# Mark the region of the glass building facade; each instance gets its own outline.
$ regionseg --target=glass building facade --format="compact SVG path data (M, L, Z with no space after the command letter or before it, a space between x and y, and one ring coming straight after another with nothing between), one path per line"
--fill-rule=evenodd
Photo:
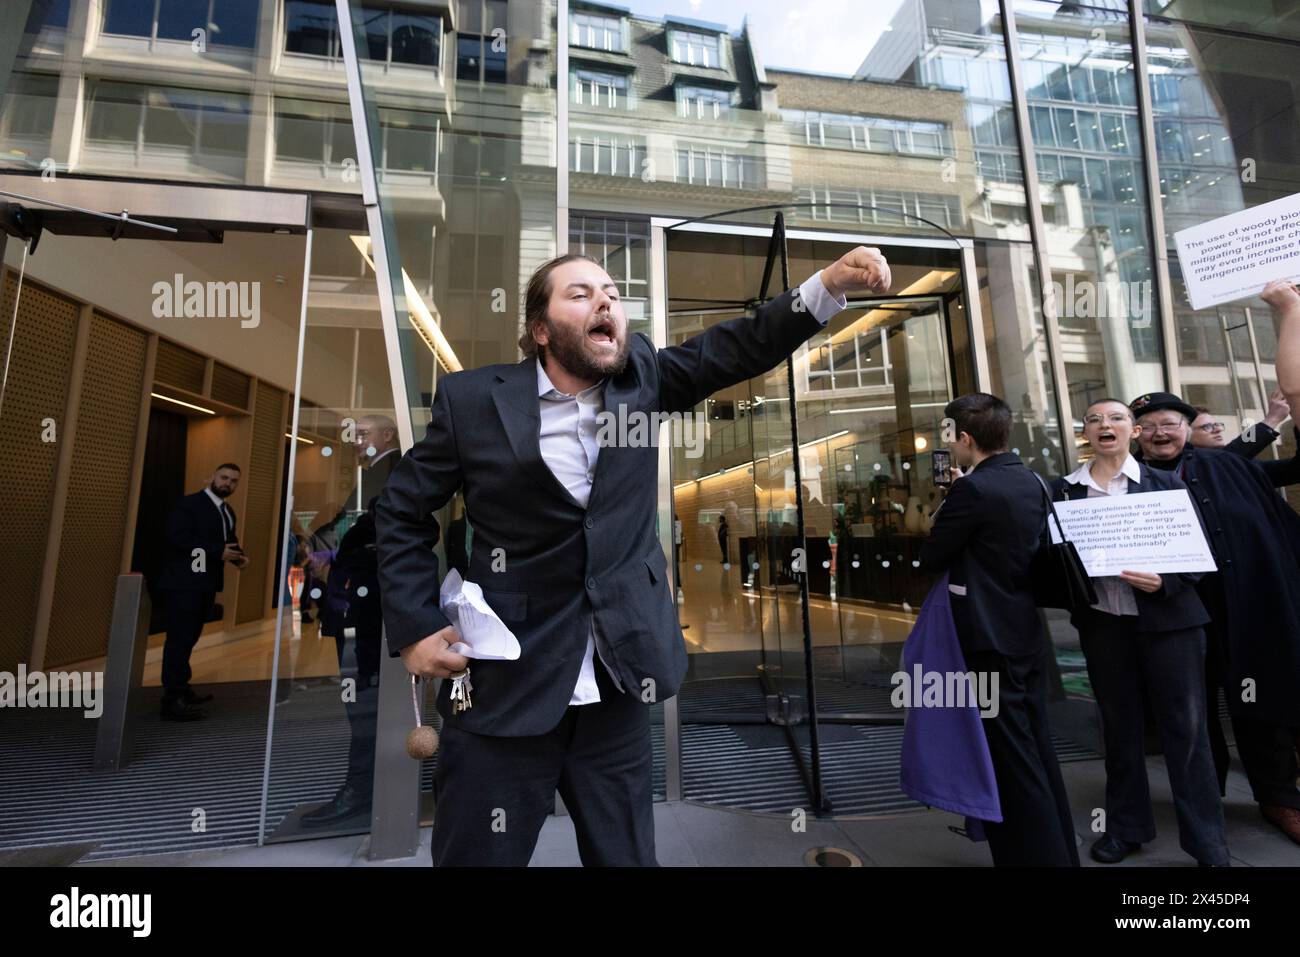
M370 595L339 559L396 453L420 437L441 375L519 359L523 287L537 265L565 250L596 256L618 285L633 330L672 346L760 298L775 215L784 220L791 286L860 243L882 247L895 274L889 296L852 302L782 368L715 394L696 410L700 428L661 452L658 515L692 665L681 695L654 706L657 795L762 811L886 812L910 805L864 757L898 750L888 680L930 581L916 559L940 496L930 477L945 403L963 391L993 391L1013 406L1015 452L1044 476L1064 475L1087 456L1080 417L1092 399L1170 389L1239 430L1262 418L1275 383L1273 315L1260 299L1193 311L1179 271L1173 233L1198 222L1300 192L1300 11L1248 0L890 0L886 21L831 32L831 7L722 3L707 21L676 1L625 6L579 0L10 0L0 36L0 196L10 233L3 247L0 502L14 532L0 567L0 671L97 673L108 688L134 688L124 712L88 722L66 711L0 710L0 758L34 783L0 800L0 849L98 838L97 856L371 831L374 855L401 856L432 812L431 768L404 755L412 698L399 662L383 653ZM246 565L230 568L190 660L195 688L215 694L206 723L160 724L153 702L163 677L169 593L159 582L175 500L201 489L222 462L240 466L231 500ZM1052 617L1058 726L1083 750L1096 746L1096 720L1074 631ZM459 497L439 513L443 567L465 567L474 529ZM351 816L313 825L309 815L348 781L373 797ZM42 801L84 775L91 799L52 812ZM1289 434L1264 456L1295 453Z

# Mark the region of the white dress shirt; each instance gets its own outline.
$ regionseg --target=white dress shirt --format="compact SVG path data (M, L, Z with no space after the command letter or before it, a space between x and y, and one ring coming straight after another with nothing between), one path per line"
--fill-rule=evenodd
M1103 488L1092 478L1091 469L1094 459L1088 462L1066 477L1066 481L1072 484L1087 486L1087 498L1127 494L1130 479L1134 482L1140 482L1140 470L1137 462L1130 453L1119 471ZM1099 601L1091 608L1110 614L1120 616L1136 616L1138 612L1133 587L1117 576L1106 576L1093 578Z
M212 491L210 486L204 488L204 490L208 497L213 502L221 516L223 527L223 540L229 540L232 524L232 517L223 499Z
M539 360L536 364L540 419L539 442L542 459L558 480L581 506L587 507L599 453L597 416L604 410L605 379L575 395L562 393L555 388ZM833 298L822 284L819 271L800 286L800 299L813 317L823 325L847 305L845 297ZM600 702L594 667L594 657L598 650L593 617L581 669L569 705L581 705ZM601 653L601 659L619 691L625 690Z

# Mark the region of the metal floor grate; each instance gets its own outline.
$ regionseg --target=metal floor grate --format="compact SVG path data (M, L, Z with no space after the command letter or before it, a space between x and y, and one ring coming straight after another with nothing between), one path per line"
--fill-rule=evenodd
M809 797L783 731L775 726L686 725L683 729L683 765L685 799L757 812L782 813L808 806ZM903 727L842 725L821 727L820 751L823 784L836 816L887 814L924 807L899 790L899 765ZM1098 759L1098 755L1053 735L1053 743L1061 763ZM804 741L800 749L807 764L810 755L806 725L794 731Z
M213 686L217 700L206 706L210 720L185 724L158 721L152 694L141 704L148 709L137 726L133 763L121 773L98 773L92 767L96 723L74 711L5 709L0 714L0 777L7 785L0 793L0 861L9 853L44 848L51 859L92 861L139 855L255 844L269 688L264 681ZM707 683L711 688L688 688L683 704L683 780L686 799L740 809L784 813L809 801L782 729L768 725L692 724L688 715L698 703L745 713L763 705L757 681ZM336 683L296 683L292 698L278 707L267 822L269 834L296 805L328 801L345 773L349 730ZM823 776L837 814L879 814L918 807L897 788L901 727L822 725ZM664 730L657 708L652 726L655 799L666 796ZM1056 740L1061 761L1095 759L1093 752ZM423 787L430 789L436 757L422 768ZM828 687L822 708L839 708L835 689ZM206 813L206 830L194 830L196 808ZM879 689L844 689L846 695L879 693Z
M146 694L136 729L133 762L122 772L95 772L92 767L97 721L84 719L78 710L7 710L0 718L0 779L17 783L0 793L0 851L71 844L94 845L82 861L256 843L265 741L268 682L213 685L217 700L205 706L209 720L189 723L160 722L155 695ZM268 803L268 833L299 803L325 801L332 797L345 772L349 729L335 684L297 685L292 699L277 708L276 740ZM203 812L203 830L196 830L198 809Z

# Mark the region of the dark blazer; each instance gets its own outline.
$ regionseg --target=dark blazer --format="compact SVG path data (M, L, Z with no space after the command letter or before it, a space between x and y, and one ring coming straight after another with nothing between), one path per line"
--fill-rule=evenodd
M1265 423L1257 423L1257 437L1254 443L1246 443L1243 436L1239 436L1226 445L1224 450L1248 458L1255 458L1275 488L1300 483L1300 456L1283 459L1260 459L1256 457L1278 437L1278 433ZM1297 445L1300 446L1300 427L1294 427Z
M1283 726L1300 726L1300 600L1300 516L1276 494L1261 463L1221 450L1200 449L1185 445L1177 468L1199 507L1219 569L1217 574L1207 574L1196 586L1210 610L1222 602L1223 621L1215 621L1227 647L1227 673L1224 687L1242 688L1244 679L1253 681L1255 700L1243 703L1240 693L1227 695L1233 714L1245 714Z
M1152 594L1134 588L1140 630L1148 632L1162 632L1201 627L1211 619L1194 587L1202 577L1202 573L1161 574L1162 582L1161 588ZM1135 494L1188 488L1174 472L1153 469L1139 461L1140 481L1128 480L1128 494ZM1052 483L1054 501L1086 499L1088 487L1081 483L1070 483L1063 476ZM1079 615L1074 615L1071 621L1079 628Z
M551 730L561 720L578 678L592 617L607 646L609 664L626 691L649 703L676 695L686 671L687 658L665 559L657 538L658 448L611 446L601 448L588 506L584 510L546 466L539 448L540 418L535 359L503 364L445 375L438 383L426 435L401 459L375 505L381 599L391 654L449 625L439 608L439 562L433 550L441 531L431 515L461 489L473 535L467 579L482 586L487 601L519 639L522 654L517 661L472 661L473 708L453 717L449 707L450 682L443 683L437 707L447 722L471 732L502 736L537 735ZM749 316L724 321L677 346L657 350L644 334L632 335L626 370L607 379L603 406L611 417L660 411L686 413L716 390L769 371L822 327L807 309L795 309L793 291L787 291Z
M1002 452L985 459L968 475L955 481L934 518L934 525L919 554L924 571L948 572L952 613L964 650L994 650L1009 657L1039 653L1045 641L1029 578L1029 565L1045 533L1044 489L1037 478L1012 452Z
M180 498L170 513L164 534L163 549L164 553L155 583L157 588L178 591L222 591L224 587L224 562L221 557L226 544L237 543L234 509L227 504L231 517L231 529L228 537L224 532L224 525L217 508L204 490ZM194 548L202 548L205 554L203 573L194 571Z
M1224 450L1249 458L1253 458L1266 449L1278 438L1280 433L1264 422L1255 423L1254 439L1248 442L1245 433L1239 435L1225 445Z

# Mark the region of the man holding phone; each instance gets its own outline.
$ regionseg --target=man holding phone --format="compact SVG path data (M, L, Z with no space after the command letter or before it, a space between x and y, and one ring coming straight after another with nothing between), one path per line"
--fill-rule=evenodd
M161 716L164 720L193 721L207 717L197 706L211 700L212 695L198 695L190 686L190 656L215 605L217 593L224 589L224 566L227 562L242 570L249 562L237 540L235 514L225 500L237 489L241 470L235 463L224 463L215 470L205 489L179 499L168 519L164 540L165 553L154 588L166 606L167 630L163 659Z
M948 574L951 612L967 669L997 676L998 711L982 721L997 783L1004 820L984 824L995 866L1078 866L1079 858L1068 801L1047 723L1047 655L1050 649L1039 619L1029 575L1030 564L1042 541L1046 511L1044 486L1008 447L1013 415L1007 403L994 395L975 393L959 397L945 406L946 430L955 437L948 442L953 459L966 470L950 469L951 485L920 555L923 570ZM935 471L948 464L936 455Z

